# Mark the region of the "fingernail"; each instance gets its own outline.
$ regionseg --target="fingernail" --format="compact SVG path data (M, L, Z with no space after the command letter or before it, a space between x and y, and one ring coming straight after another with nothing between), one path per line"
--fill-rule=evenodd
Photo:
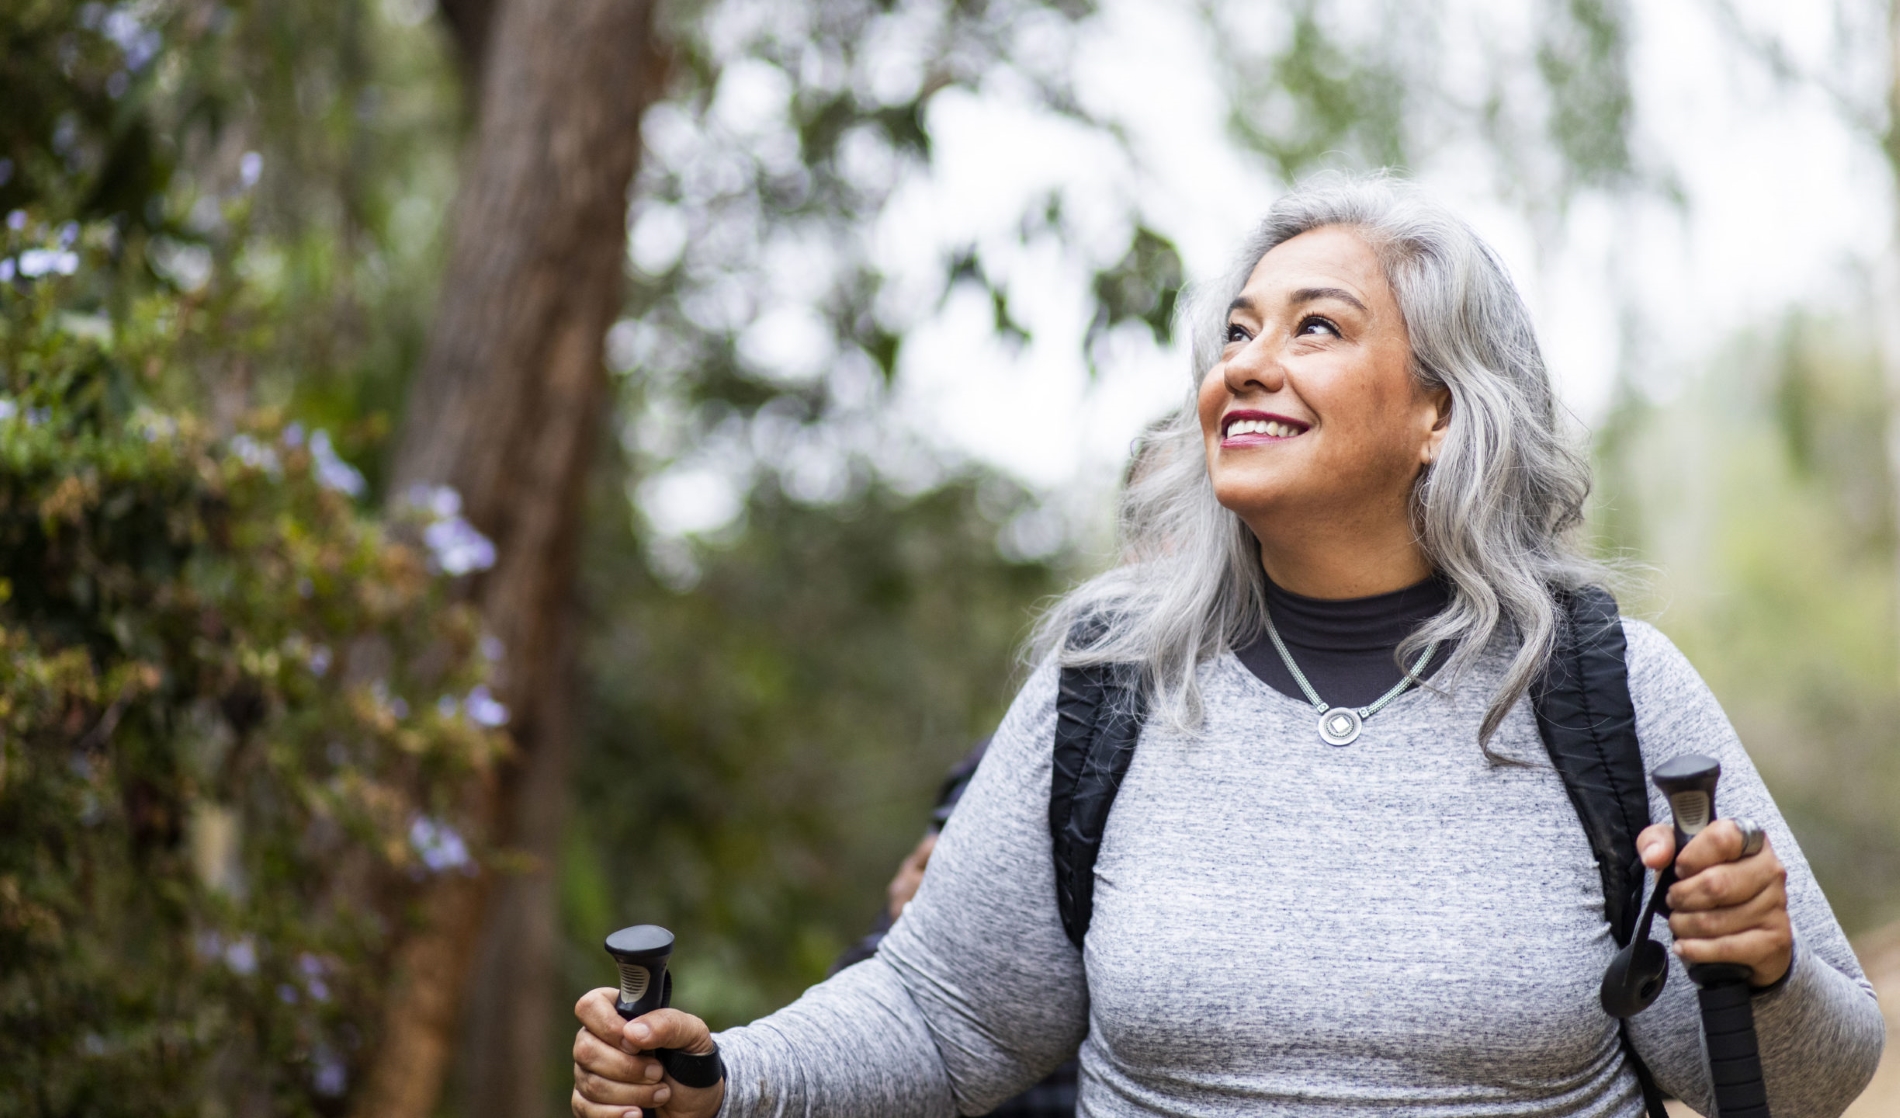
M654 1097L655 1104L665 1103L670 1096L670 1088L663 1086L655 1090Z
M635 1023L629 1027L629 1031L634 1038L638 1040L647 1040L650 1036L650 1029L643 1024Z

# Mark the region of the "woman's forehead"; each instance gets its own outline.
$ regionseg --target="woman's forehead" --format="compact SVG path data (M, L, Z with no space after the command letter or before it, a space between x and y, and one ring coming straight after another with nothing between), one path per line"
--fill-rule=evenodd
M1341 288L1357 296L1360 302L1371 308L1378 301L1389 301L1390 295L1382 264L1369 243L1357 231L1345 226L1327 226L1300 234L1273 248L1257 262L1243 290L1251 302L1281 302L1296 292Z

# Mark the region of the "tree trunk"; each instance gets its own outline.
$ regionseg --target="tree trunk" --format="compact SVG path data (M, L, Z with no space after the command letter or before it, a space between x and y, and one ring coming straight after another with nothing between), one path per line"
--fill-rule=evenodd
M465 516L496 544L497 562L470 589L505 651L499 683L517 753L498 774L492 793L470 790L478 836L531 854L528 871L505 879L445 877L430 887L419 924L400 945L380 1046L357 1107L361 1118L427 1118L436 1104L451 1056L469 1030L463 992L473 959L481 958L482 1048L470 1063L484 1072L471 1097L480 1113L526 1115L549 1110L541 1089L553 1015L549 1004L555 931L552 889L566 772L576 559L588 462L610 398L601 347L621 299L627 195L639 151L639 117L658 89L651 0L506 0L495 6L480 67L481 89L474 146L456 205L449 264L427 354L411 390L391 488L398 502L415 483L450 485L461 494Z

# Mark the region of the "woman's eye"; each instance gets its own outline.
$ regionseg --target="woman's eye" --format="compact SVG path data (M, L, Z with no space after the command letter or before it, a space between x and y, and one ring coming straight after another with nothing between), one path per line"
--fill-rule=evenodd
M1301 321L1296 331L1296 336L1304 336L1316 333L1322 333L1337 337L1341 335L1337 325L1325 318L1318 316L1309 316Z
M1229 324L1226 329L1225 340L1227 344L1240 343L1249 340L1249 336L1244 328L1237 324Z

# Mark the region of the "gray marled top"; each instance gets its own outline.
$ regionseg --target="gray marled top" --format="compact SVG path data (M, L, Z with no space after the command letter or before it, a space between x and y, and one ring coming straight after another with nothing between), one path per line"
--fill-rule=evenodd
M1487 764L1474 737L1498 664L1489 663L1450 695L1412 691L1373 718L1350 748L1323 745L1308 705L1273 691L1228 654L1202 667L1208 721L1195 738L1149 724L1110 819L1098 862L1093 923L1081 953L1064 936L1055 907L1047 813L1056 671L1045 665L1025 685L934 854L921 890L873 959L846 970L778 1013L720 1035L730 1076L724 1116L827 1115L843 1118L978 1115L1027 1086L1080 1047L1082 1115L1637 1116L1641 1097L1596 990L1614 947L1587 838L1544 752L1527 702L1510 713L1493 745L1527 767ZM1874 1072L1885 1034L1873 994L1799 849L1713 696L1681 654L1650 625L1627 621L1631 685L1647 766L1693 751L1722 761L1718 812L1760 820L1787 867L1797 957L1789 982L1755 1000L1772 1112L1779 1118L1839 1115ZM1665 1090L1710 1113L1693 986L1677 962L1659 1002L1631 1021L1634 1040Z

